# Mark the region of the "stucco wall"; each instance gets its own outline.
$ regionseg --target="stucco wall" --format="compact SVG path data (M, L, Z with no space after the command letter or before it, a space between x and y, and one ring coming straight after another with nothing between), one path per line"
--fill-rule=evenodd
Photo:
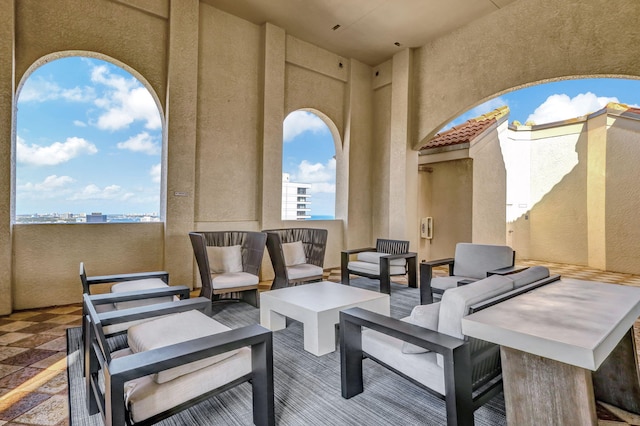
M258 26L208 6L200 5L200 28L198 86L198 116L196 182L196 222L239 221L258 221L260 166L260 143L258 134L260 90L257 77L260 67L261 32Z
M640 166L640 147L638 143L638 136L640 132L640 121L622 118L614 120L607 132L606 175L606 270L640 274L640 265L638 261L640 242L640 222L637 217L640 210Z
M425 171L420 173L421 200L420 204L421 208L420 217L433 217L433 238L429 240L420 240L420 259L434 260L442 258L453 257L455 250L455 245L459 242L472 242L473 176L474 161L468 158L459 160L447 161L429 164L430 171Z
M504 133L507 125L506 121L497 128L493 128L473 142L469 149L469 155L473 160L472 220L472 243L505 245L506 203L506 171L499 139L499 133Z
M632 0L620 0L613 6L609 0L518 0L494 13L476 21L417 49L414 57L416 73L415 84L415 147L434 134L440 127L468 109L495 95L537 82L573 76L606 75L638 75L640 68L640 50L633 48L640 43L640 28L637 24L640 13L640 2Z
M539 260L556 261L560 259L565 263L588 265L587 214L587 191L585 183L587 176L587 132L548 138L531 142L531 188L532 206L530 210L530 258Z
M163 269L163 223L144 223L129 224L116 224L14 225L13 230L14 263L13 310L67 304L81 301L82 288L78 274L80 262L84 262L88 275L103 275L128 272L154 271ZM180 282L169 282L176 285L185 284Z

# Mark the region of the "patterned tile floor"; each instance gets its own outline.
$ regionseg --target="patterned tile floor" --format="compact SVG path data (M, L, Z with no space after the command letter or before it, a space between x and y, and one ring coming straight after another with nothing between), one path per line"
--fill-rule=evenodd
M66 344L65 329L79 326L81 321L81 309L80 304L16 312L9 316L0 317L0 425L44 425L49 426L68 425L68 411L66 365ZM635 275L607 272L586 268L580 266L530 261L517 261L518 265L531 266L541 264L548 266L552 272L567 277L636 286L640 286L640 275ZM640 425L640 416L624 412L614 407L598 404L599 426L611 426ZM339 268L326 273L326 279L339 282L340 276ZM446 268L436 270L436 275L446 275ZM268 290L269 282L260 287ZM640 334L636 330L639 343Z

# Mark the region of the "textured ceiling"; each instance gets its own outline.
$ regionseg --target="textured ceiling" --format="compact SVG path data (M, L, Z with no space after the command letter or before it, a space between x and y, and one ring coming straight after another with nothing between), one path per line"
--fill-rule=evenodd
M269 22L283 28L289 34L343 56L354 58L364 63L374 66L388 59L398 50L408 47L418 47L431 40L465 25L478 18L496 11L516 0L201 0L212 6L257 24ZM341 26L333 31L335 25Z

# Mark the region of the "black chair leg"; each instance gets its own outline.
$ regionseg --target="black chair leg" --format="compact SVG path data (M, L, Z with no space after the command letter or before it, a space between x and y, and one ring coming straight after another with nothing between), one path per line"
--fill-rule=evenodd
M363 392L363 371L362 364L363 360L361 332L361 326L352 323L345 320L342 314L340 316L340 345L341 367L341 387L342 397L348 399Z
M253 405L253 420L255 425L262 426L271 426L275 425L274 395L273 374L273 350L272 335L269 335L265 341L252 346L252 362L253 376L252 383Z
M350 285L349 276L348 266L349 256L347 253L342 252L341 255L341 283L345 285Z

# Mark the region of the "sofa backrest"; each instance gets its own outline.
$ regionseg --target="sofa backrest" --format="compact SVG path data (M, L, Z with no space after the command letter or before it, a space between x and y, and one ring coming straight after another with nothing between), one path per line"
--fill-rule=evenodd
M512 266L514 262L514 253L511 247L499 245L492 245L465 243L458 243L455 250L453 275L479 279L485 278L487 271Z

